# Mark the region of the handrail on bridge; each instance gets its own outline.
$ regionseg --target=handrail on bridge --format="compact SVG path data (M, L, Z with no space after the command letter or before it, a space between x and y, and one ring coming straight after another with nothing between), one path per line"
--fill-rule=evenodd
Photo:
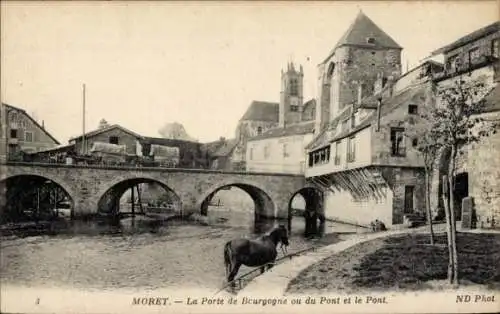
M126 170L169 171L196 172L210 173L233 174L272 175L275 176L304 177L304 174L281 173L256 171L244 171L230 170L199 168L190 168L172 167L158 166L154 167L138 165L123 165L99 163L100 164L70 164L55 162L45 162L15 161L7 160L5 161L0 161L0 164L15 166L32 166L49 167L53 166L63 168L79 168L98 169L121 170Z

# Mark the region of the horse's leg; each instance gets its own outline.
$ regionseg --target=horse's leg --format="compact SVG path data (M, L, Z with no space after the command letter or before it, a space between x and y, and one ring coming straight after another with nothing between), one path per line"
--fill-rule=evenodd
M268 272L274 265L274 262L269 264L268 264L267 268Z
M239 262L236 262L232 263L233 267L228 277L228 282L231 282L231 286L235 287L235 282L232 282L233 281L241 266L241 263Z
M260 267L260 272L262 275L265 271L265 267L267 266L263 265L265 266Z

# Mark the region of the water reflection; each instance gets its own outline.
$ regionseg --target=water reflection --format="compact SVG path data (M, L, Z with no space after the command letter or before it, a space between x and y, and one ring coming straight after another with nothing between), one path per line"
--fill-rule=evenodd
M118 218L101 217L89 220L62 220L40 223L29 223L13 228L5 228L1 231L3 235L13 234L21 237L45 234L50 235L108 235L112 236L116 235L151 234L168 234L172 229L180 226L197 224L190 221L177 219L163 220L157 217L143 216L134 216L136 217ZM240 230L241 235L255 236L260 235L269 231L275 226L279 224L283 224L288 227L292 234L297 235L303 233L304 227L304 222L302 217L295 217L291 220L285 219L273 219L258 217L250 210L233 210L221 207L209 208L208 215L208 222L207 226L199 226L206 228L218 228Z

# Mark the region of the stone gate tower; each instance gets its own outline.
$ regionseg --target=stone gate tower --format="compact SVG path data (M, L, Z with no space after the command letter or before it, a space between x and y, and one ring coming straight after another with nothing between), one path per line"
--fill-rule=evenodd
M303 101L303 68L301 64L299 71L296 70L293 63L289 63L287 66L287 72L281 71L281 91L279 109L279 127L284 127L291 124L301 122L304 102Z
M401 54L402 48L396 42L360 10L354 21L326 58L318 67L318 108L316 112L316 130L321 129L337 116L347 105L356 103L358 99L372 94L374 84L378 76L382 76L384 81L401 75Z

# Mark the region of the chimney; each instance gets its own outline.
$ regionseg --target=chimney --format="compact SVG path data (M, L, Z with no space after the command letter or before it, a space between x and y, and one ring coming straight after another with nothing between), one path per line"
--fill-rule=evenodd
M376 131L378 132L380 129L381 110L382 101L382 97L380 95L377 100L377 118Z
M45 129L44 124L44 120L42 120L42 124L41 125L42 129Z

